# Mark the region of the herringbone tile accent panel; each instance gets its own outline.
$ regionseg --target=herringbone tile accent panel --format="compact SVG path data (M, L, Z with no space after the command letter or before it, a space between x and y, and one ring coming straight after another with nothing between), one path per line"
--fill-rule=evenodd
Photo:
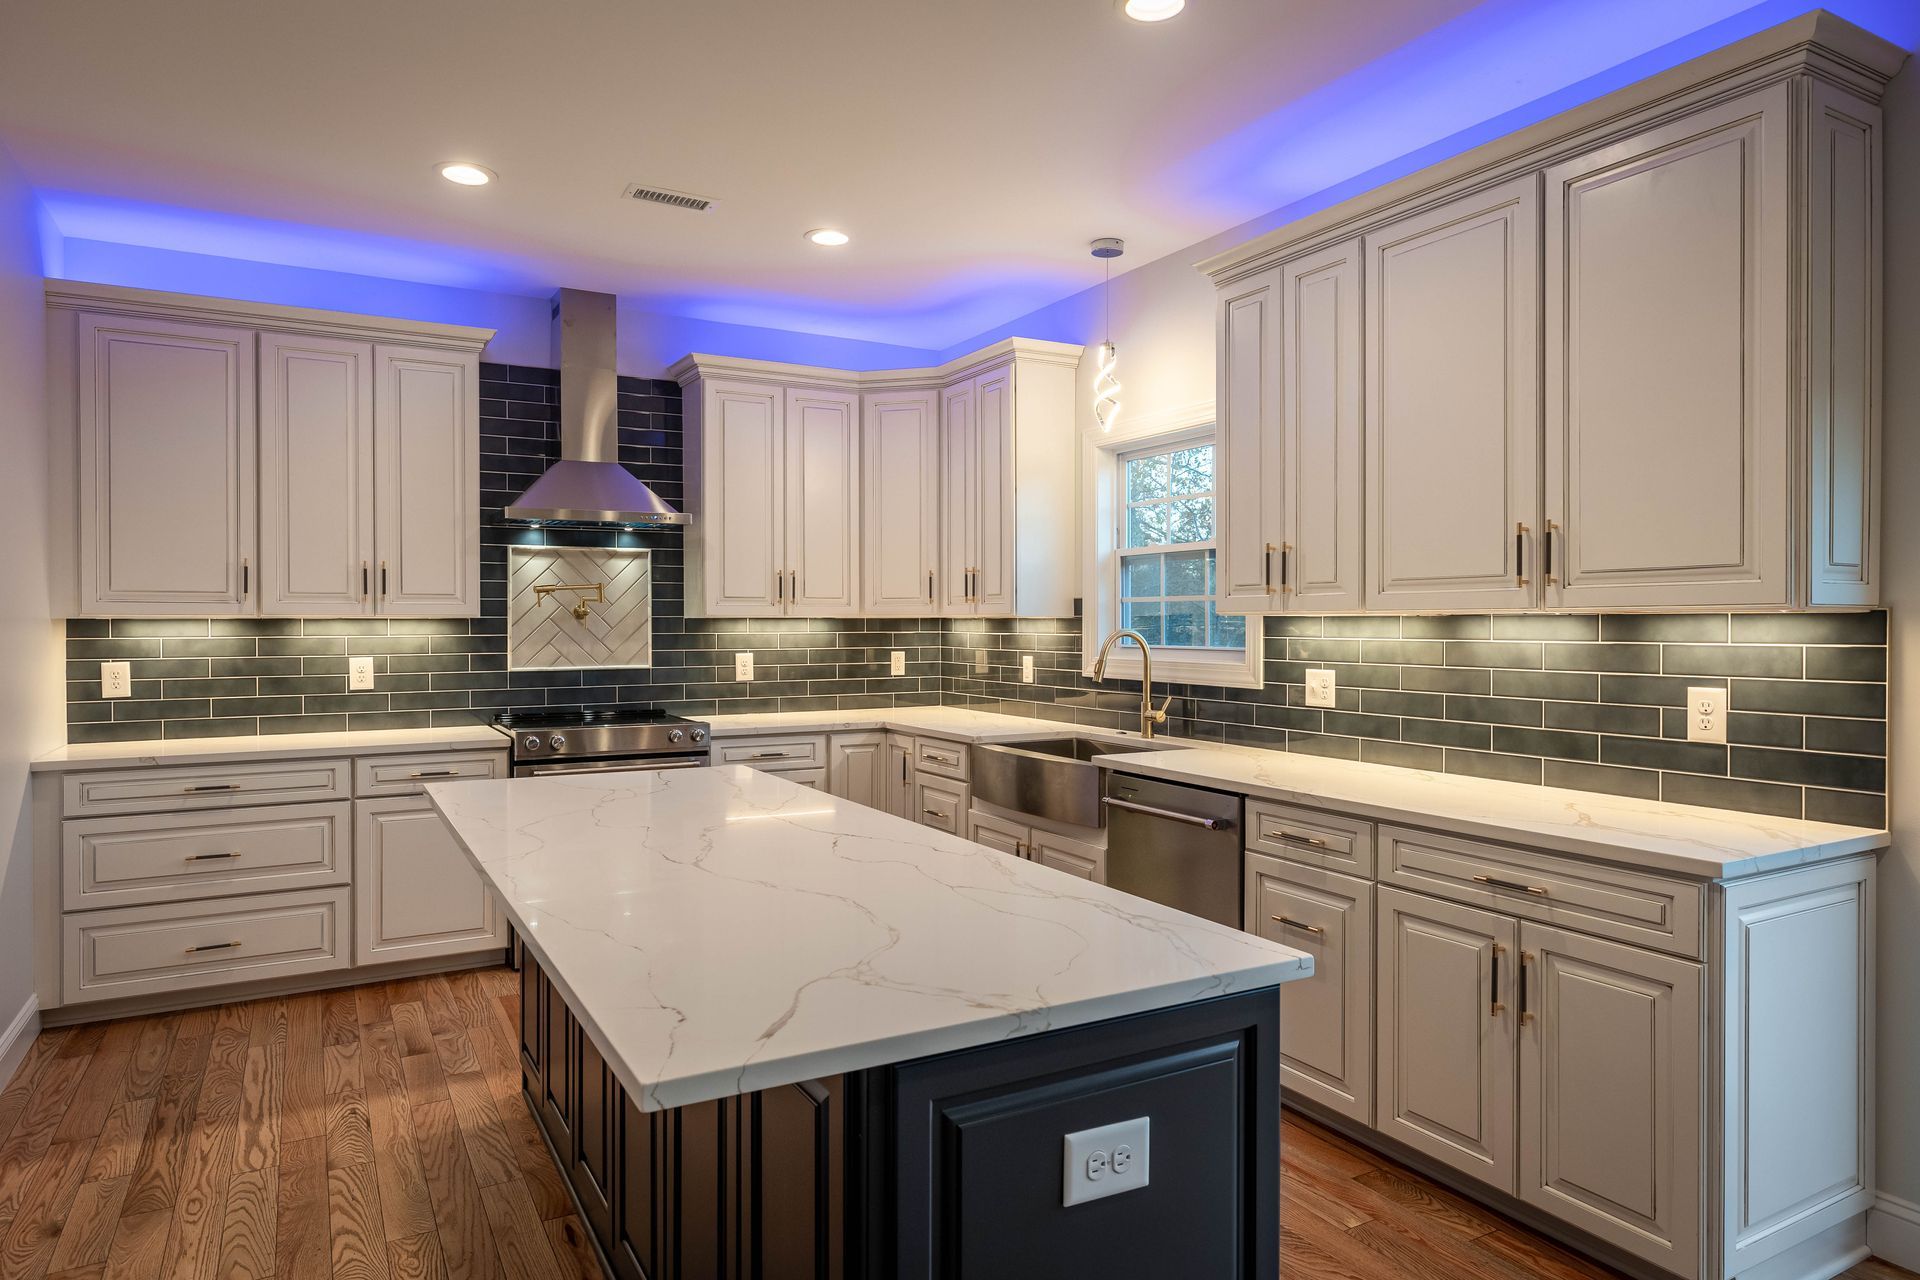
M519 547L511 549L509 561L509 666L516 670L591 667L643 667L651 665L651 558L646 550L601 548ZM534 589L538 584L605 584L605 602L589 602L589 617L576 620L571 608L581 596L566 591L539 598Z

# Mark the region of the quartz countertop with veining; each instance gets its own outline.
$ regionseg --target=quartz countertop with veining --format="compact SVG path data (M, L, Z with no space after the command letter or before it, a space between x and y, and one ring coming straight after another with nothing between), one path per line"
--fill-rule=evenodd
M1891 843L1887 831L1429 772L1251 748L1212 748L1097 756L1096 763L1118 771L1413 826L1422 826L1602 860L1612 864L1713 879L1735 878L1880 849Z
M645 1109L663 1109L1274 985L1311 974L1311 956L754 770L731 766L697 770L569 775L428 785L428 793L630 1095Z
M48 751L31 761L32 772L58 772L87 769L196 764L255 758L303 758L413 752L469 750L507 751L509 740L486 724L474 726L147 740L115 743L71 744Z

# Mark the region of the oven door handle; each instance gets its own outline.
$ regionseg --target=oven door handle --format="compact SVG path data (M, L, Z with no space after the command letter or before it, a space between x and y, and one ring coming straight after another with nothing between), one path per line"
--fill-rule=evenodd
M518 777L532 777L576 773L619 771L655 772L676 769L708 767L705 760L692 760L649 763L643 760L625 760L577 764L559 763L516 766L513 774Z
M1201 827L1208 830L1229 830L1234 825L1230 819L1218 819L1150 806L1112 797L1102 797L1102 805Z

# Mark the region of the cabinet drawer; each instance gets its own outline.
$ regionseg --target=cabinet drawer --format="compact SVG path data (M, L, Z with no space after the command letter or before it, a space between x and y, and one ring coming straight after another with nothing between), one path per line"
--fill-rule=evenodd
M940 777L917 774L915 780L912 819L921 824L954 834L962 834L967 826L967 816L970 806L969 788L964 784Z
M716 764L739 764L755 767L793 768L807 766L825 767L827 760L825 735L808 735L774 738L762 738L722 741L713 745L711 754Z
M794 783L824 792L830 790L827 784L828 774L826 768L808 768L788 769L784 768L759 770Z
M166 904L120 908L65 916L62 920L63 1000L73 1003L188 990L232 983L347 968L349 960L346 931L351 890L340 888L252 896L190 905Z
M1375 828L1371 822L1265 801L1249 801L1247 807L1247 846L1250 851L1264 853L1370 879L1374 871Z
M214 766L150 767L67 774L63 780L63 813L68 817L233 807L237 805L351 799L349 767L346 759L252 761Z
M1700 884L1526 850L1389 826L1380 827L1381 880L1437 897L1691 957L1700 957L1704 897Z
M498 778L507 776L507 757L503 752L474 752L364 757L354 760L354 787L356 796L363 798L417 794L426 783L466 778Z
M964 744L939 739L919 738L915 740L914 757L916 768L923 771L962 781L968 780L969 753Z
M346 882L351 828L351 802L339 801L320 804L272 806L218 811L70 820L62 825L63 909L76 910L314 887Z

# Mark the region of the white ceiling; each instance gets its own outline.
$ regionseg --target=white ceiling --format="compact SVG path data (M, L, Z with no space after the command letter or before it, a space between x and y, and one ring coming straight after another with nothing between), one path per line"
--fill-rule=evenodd
M229 223L232 256L275 256L253 241L332 243L349 269L386 236L433 245L475 285L540 295L561 284L653 300L661 309L931 346L958 340L1096 282L1090 237L1124 235L1130 266L1182 248L1280 203L1258 184L1215 183L1204 199L1182 186L1195 157L1462 15L1471 0L1194 0L1179 19L1150 27L1120 18L1114 0L564 0L339 0L303 5L245 0L92 0L9 5L0 44L0 137L44 193L67 234L111 239L117 202L142 201L148 225L191 223L183 210L299 225ZM699 215L621 200L622 186L636 180L712 196L717 209ZM443 159L472 159L499 171L493 187L458 189L431 171ZM855 242L835 252L804 244L801 233L820 224L847 228ZM1708 21L1748 0L1687 0ZM1486 76L1524 82L1526 67L1487 67Z

